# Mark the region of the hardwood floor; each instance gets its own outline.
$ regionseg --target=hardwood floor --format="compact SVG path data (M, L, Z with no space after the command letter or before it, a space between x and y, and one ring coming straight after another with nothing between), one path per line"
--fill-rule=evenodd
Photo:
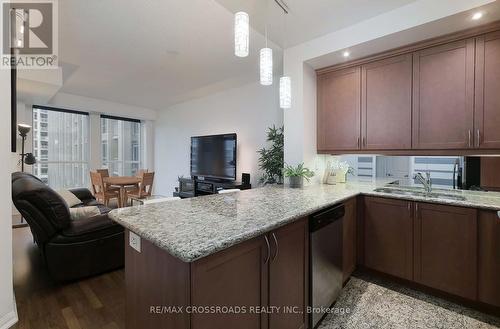
M76 282L62 284L52 281L46 271L38 248L34 243L29 227L13 229L13 257L14 269L13 273L14 285L19 321L13 328L22 329L43 329L47 328L70 329L91 329L95 328L110 329L116 329L125 328L125 293L124 270L119 270Z

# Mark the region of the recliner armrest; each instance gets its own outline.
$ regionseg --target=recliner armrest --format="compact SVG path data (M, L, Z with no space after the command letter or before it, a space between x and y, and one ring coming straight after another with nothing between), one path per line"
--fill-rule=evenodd
M82 202L91 200L95 200L95 198L92 194L89 189L85 188L74 188L68 190L73 193L76 197L82 201Z

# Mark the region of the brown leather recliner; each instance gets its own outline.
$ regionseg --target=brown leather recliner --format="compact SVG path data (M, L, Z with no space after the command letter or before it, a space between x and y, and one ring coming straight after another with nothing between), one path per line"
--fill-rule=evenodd
M12 174L12 198L15 206L28 223L35 241L39 247L48 269L50 276L59 281L74 280L98 274L125 266L124 265L124 229L118 224L109 219L107 213L111 210L96 202L89 189L81 188L69 190L83 203L74 207L94 205L99 207L101 215L73 221L70 217L69 209L65 201L52 189L34 176L26 173L17 172Z

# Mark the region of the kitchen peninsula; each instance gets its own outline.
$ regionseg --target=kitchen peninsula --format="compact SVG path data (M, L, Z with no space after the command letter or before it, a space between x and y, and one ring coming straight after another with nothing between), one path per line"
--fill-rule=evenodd
M347 207L343 221L343 257L344 283L356 266L364 267L428 287L495 310L499 307L500 286L494 276L498 272L500 252L492 253L492 246L500 246L497 212L500 208L500 194L488 192L450 191L429 197L418 193L397 193L398 186L387 185L387 179L334 185L315 185L297 189L273 186L244 191L113 210L109 216L127 229L126 250L127 328L308 328L309 314L305 311L309 301L309 239L308 216L327 207L342 203ZM271 312L270 306L281 307L282 312Z

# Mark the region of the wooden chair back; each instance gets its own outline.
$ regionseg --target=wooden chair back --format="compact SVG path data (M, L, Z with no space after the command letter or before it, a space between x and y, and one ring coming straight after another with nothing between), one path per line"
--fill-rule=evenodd
M150 196L152 192L152 189L154 181L154 172L150 172L152 173L145 173L143 174L141 179L139 192L141 197L144 196Z
M102 178L109 177L109 170L107 169L97 169L96 172L100 174Z
M139 177L144 177L142 176L146 173L148 173L148 169L139 169L136 173L136 175L134 176Z
M94 195L100 194L105 192L105 186L103 180L103 176L98 172L90 172L91 182Z

